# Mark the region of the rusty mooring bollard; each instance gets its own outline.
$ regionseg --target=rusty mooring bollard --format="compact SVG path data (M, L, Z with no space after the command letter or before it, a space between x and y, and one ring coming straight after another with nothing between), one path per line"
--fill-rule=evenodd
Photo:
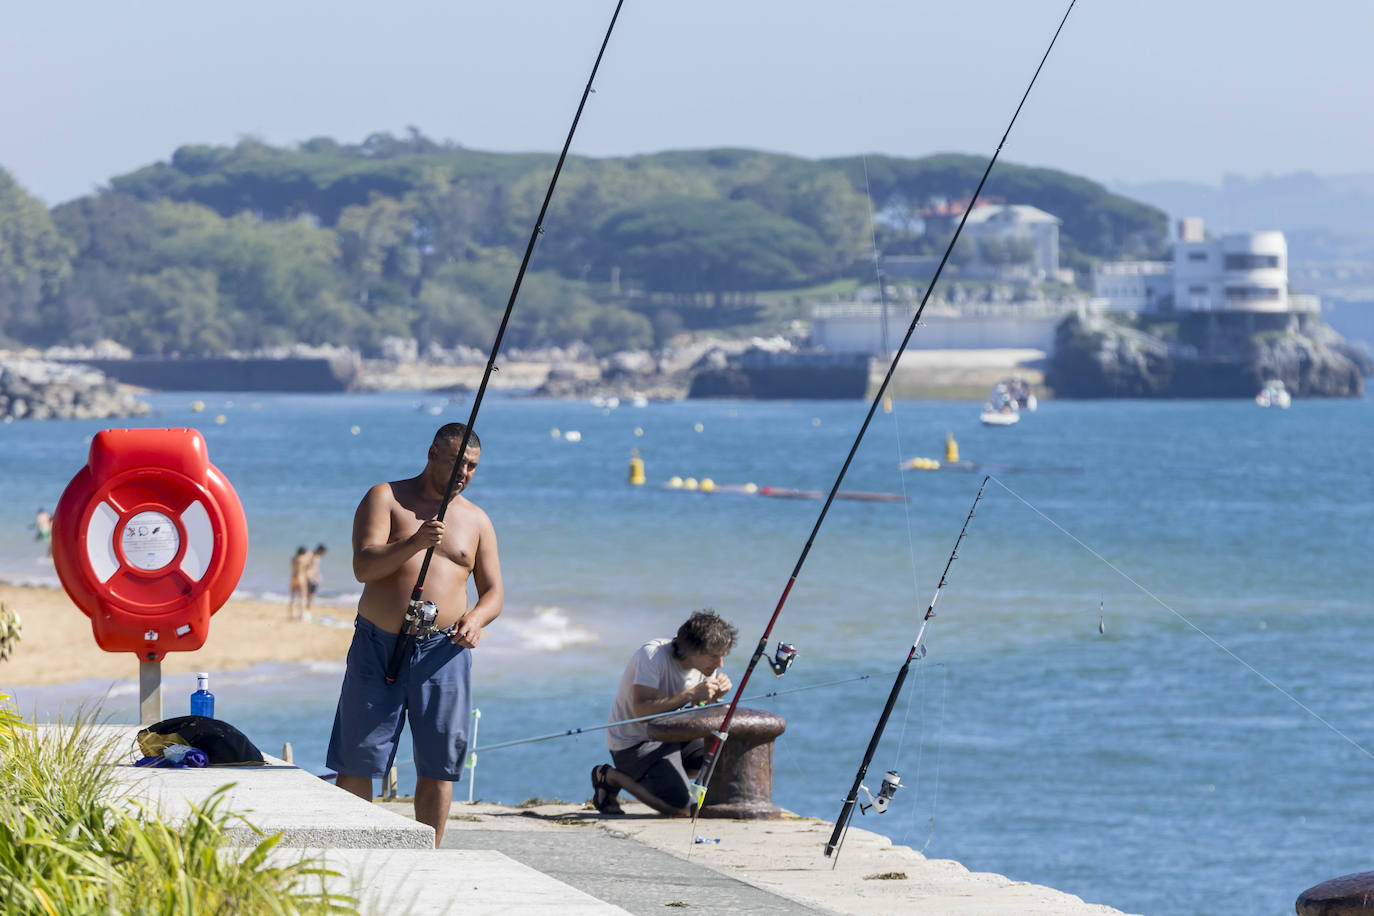
M1321 883L1302 892L1297 899L1295 906L1297 916L1374 916L1374 870L1342 876Z
M779 819L782 811L771 803L771 785L773 770L773 741L785 731L786 723L781 716L762 710L738 707L732 720L728 739L722 747L700 816L745 819ZM710 737L723 723L725 709L716 708L685 712L646 723L650 739L666 742L678 742Z

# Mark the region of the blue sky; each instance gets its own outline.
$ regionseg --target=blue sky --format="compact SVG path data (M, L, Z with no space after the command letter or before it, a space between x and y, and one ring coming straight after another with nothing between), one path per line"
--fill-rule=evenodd
M0 39L0 163L49 205L91 191L110 177L162 159L185 143L229 144L248 134L278 145L323 135L355 143L373 131L417 127L428 135L484 150L557 150L614 5L613 0L332 0L250 0L213 4L152 0L131 4L56 1L9 5ZM1064 8L1067 0L628 0L573 149L595 156L730 144L814 157L870 152L914 157L944 150L990 155ZM1009 161L1060 168L1106 182L1172 179L1217 183L1223 174L1346 173L1374 170L1374 4L1366 0L1311 0L1305 4L1208 0L1080 0L1002 156Z

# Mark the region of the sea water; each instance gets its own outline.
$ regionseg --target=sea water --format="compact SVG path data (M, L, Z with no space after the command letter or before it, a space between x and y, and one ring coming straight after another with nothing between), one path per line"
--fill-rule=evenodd
M843 488L904 494L908 502L835 501L772 635L798 646L799 659L782 682L761 665L744 695L871 675L867 679L752 702L788 720L775 749L774 801L801 814L835 818L983 474L897 470L901 459L942 456L948 432L965 460L996 466L924 638L929 654L915 665L869 774L898 769L904 783L887 814L856 817L856 825L937 856L1145 914L1288 913L1298 892L1324 879L1372 867L1367 825L1374 820L1374 697L1369 666L1374 552L1374 409L1369 400L1298 401L1286 412L1243 401L1051 401L1010 429L981 427L976 403L902 402L875 417ZM824 492L834 480L868 406L857 402L675 402L637 408L490 394L481 412L482 463L469 495L492 515L499 537L507 606L473 657L480 746L604 723L623 664L642 640L671 633L691 610L710 605L738 625L741 637L726 669L737 682L817 519L821 501L664 489L672 476ZM294 548L327 543L317 625L349 625L356 591L348 551L353 510L371 483L417 474L436 426L467 417L469 405L428 394L294 395L154 394L154 414L136 425L196 427L244 502L252 537L240 595L284 602ZM90 437L109 422L49 421L0 425L0 576L11 581L56 583L30 525L85 461ZM338 661L215 672L220 714L272 754L290 740L298 764L320 773L342 669ZM474 795L490 801L589 797L588 770L607 759L602 731L479 754ZM17 689L21 708L47 718L98 695L115 718L137 717L133 658L128 681ZM630 449L643 453L649 485L626 485ZM402 786L414 779L403 741ZM170 676L171 696L194 685Z

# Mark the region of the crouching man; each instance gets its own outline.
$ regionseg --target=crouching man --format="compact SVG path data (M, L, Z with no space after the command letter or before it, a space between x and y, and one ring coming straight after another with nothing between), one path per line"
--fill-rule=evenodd
M737 637L737 629L708 608L692 614L672 638L658 638L645 643L633 655L623 673L610 715L612 723L649 716L716 701L729 692L732 683L721 668ZM621 789L663 814L677 817L690 815L691 784L705 756L705 739L667 743L651 740L645 722L618 724L607 730L607 743L614 765L599 765L592 770L593 804L601 813L622 813L616 797Z

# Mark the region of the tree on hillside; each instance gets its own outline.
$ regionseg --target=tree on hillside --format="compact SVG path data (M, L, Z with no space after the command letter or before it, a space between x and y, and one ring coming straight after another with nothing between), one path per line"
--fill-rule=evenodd
M813 229L772 214L753 202L669 196L657 198L615 213L602 224L598 241L599 255L605 266L620 265L627 275L638 279L647 290L687 295L709 294L719 303L725 293L792 287L815 281L830 262L830 249Z
M0 168L0 336L20 340L31 339L45 324L44 305L55 300L70 275L72 247L60 234L43 204L24 190L5 169Z

